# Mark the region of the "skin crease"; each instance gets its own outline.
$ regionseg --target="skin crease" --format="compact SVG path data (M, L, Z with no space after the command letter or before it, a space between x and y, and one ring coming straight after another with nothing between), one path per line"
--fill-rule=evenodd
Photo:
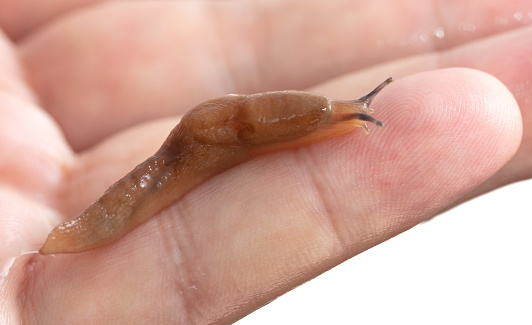
M1 148L0 233L3 263L18 255L7 275L0 277L0 323L92 323L230 323L338 264L406 230L462 198L471 197L532 176L532 73L530 64L532 31L526 19L531 9L531 1L299 1L122 1L112 5L84 5L65 13L64 8L48 8L58 13L44 23L36 21L48 1L20 7L21 0L1 1L0 13L9 14L12 24L0 41L0 144ZM358 130L324 142L259 157L211 178L118 242L83 254L44 256L20 253L38 250L53 226L81 212L110 185L156 151L183 114L196 103L228 93L252 93L281 89L306 89L335 98L357 98L391 74L399 80L385 89L373 103L387 127L368 137ZM435 27L446 33L442 39L435 36ZM333 288L327 300L339 300ZM354 290L352 294L364 298L368 293ZM473 242L477 236L477 229L469 231ZM447 275L435 272L434 281ZM77 1L56 1L71 5Z
M38 253L45 254L78 253L98 248L118 240L205 180L231 167L265 153L295 148L326 140L346 133L357 127L362 127L369 134L368 121L383 127L383 123L369 116L371 102L380 91L394 79L389 78L371 92L358 100L348 101L333 101L321 95L295 91L270 92L252 95L230 95L201 103L184 116L157 152L112 186L95 202L90 205L79 217L56 226L51 232Z

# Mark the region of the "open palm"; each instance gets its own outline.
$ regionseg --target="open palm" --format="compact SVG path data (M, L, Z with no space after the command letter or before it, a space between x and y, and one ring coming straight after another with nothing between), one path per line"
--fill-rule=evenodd
M6 35L0 40L0 258L6 267L0 279L0 321L50 324L63 323L226 323L237 320L280 295L349 258L433 216L452 205L501 186L532 177L532 51L530 19L514 13L531 11L532 4L500 2L468 12L460 3L396 2L383 0L371 3L350 1L192 1L184 2L102 1L38 2L28 6L23 0L0 1L0 25ZM366 136L360 129L326 142L257 158L212 178L114 244L87 253L53 256L23 253L36 251L54 225L77 215L106 188L155 151L183 113L202 100L228 93L247 93L284 89L310 89L338 99L357 99L390 75L399 80L382 91L372 104L376 116L387 125Z

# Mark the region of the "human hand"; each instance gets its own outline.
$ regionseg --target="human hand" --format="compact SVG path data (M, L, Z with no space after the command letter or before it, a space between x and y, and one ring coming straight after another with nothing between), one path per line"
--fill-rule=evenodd
M530 56L532 28L519 28L521 23L501 25L487 23L498 17L511 17L516 10L531 10L522 4L475 12L476 22L466 16L462 20L472 24L457 25L443 17L439 25L417 5L410 15L375 2L378 15L370 8L353 8L351 2L290 4L286 3L121 2L73 8L45 23L35 23L40 4L35 5L33 16L21 11L18 21L33 27L5 28L10 35L20 35L13 46L4 40L2 49L1 138L3 191L0 197L2 238L9 238L1 256L5 259L38 248L53 225L74 216L126 172L156 150L183 112L202 100L227 93L310 87L333 98L358 98L390 75L399 79L374 100L375 116L386 122L386 127L367 136L359 131L317 145L256 159L211 179L117 243L85 254L50 257L27 255L18 258L2 282L3 314L13 320L53 322L112 320L126 322L228 322L241 317L310 278L438 213L457 200L463 200L511 182L530 177ZM431 70L454 66L472 67L495 75L510 91L491 76L467 69ZM27 72L29 86L18 71L17 57ZM428 21L428 25L407 26L405 16L409 22ZM47 11L63 11L59 4Z

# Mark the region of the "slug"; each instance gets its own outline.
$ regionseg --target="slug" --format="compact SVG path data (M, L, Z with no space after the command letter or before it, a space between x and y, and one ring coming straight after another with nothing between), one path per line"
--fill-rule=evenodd
M78 253L102 247L118 240L205 180L231 167L266 153L303 146L335 137L360 126L369 134L368 121L382 127L383 123L370 116L373 111L369 106L375 96L394 79L389 78L368 94L356 100L346 101L332 101L325 96L299 91L282 91L261 93L250 95L229 95L203 102L188 112L171 132L158 151L113 185L107 191L76 218L59 224L49 234L39 253L44 254Z

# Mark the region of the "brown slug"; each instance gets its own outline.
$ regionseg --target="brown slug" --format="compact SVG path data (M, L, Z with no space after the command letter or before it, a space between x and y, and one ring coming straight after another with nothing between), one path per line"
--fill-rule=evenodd
M368 133L367 121L383 127L383 123L370 116L373 111L369 106L371 102L380 91L394 79L388 78L371 92L357 100L345 101L332 101L325 96L299 91L285 91L269 92L250 95L229 95L203 102L188 112L171 132L158 151L113 185L96 201L92 204L75 219L61 223L51 231L39 252L43 254L76 253L91 250L115 242L205 180L229 168L262 154L306 145L332 138L345 133L356 127L362 127Z

